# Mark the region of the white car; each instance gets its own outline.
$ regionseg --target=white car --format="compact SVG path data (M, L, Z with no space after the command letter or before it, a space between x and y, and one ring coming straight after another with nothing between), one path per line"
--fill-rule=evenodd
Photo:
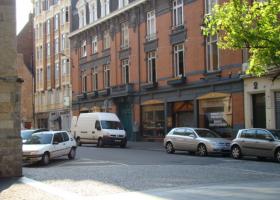
M51 159L63 156L68 156L69 159L74 159L76 154L76 147L77 147L75 139L66 131L46 131L42 132L35 133L23 143L22 149L23 151L23 162L28 163L32 163L36 162L41 161L43 165L48 165Z

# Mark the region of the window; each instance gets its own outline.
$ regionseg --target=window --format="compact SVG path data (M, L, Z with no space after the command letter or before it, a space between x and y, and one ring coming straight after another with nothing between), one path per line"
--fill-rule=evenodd
M68 7L66 7L62 9L61 12L61 24L63 25L68 22L69 22L69 14Z
M47 67L47 80L48 82L51 81L51 68L49 64Z
M121 48L124 49L124 48L128 48L129 44L129 34L128 23L122 23L121 26Z
M58 31L59 23L59 14L56 14L55 17L54 21L55 19L54 26L54 30L57 31Z
M92 39L92 54L99 52L98 51L98 43L97 36L93 36Z
M258 131L257 129L256 139L265 140L272 140L273 138L272 134L271 134L265 130L263 130L259 129Z
M181 44L175 45L174 48L174 56L173 60L174 64L174 73L175 77L180 77L184 76L184 45L183 43Z
M97 91L98 89L98 67L94 67L92 71L92 85L93 91Z
M148 12L147 15L147 40L154 40L156 37L156 21L155 10Z
M110 36L109 31L105 31L104 33L103 44L103 48L104 50L110 48Z
M48 42L46 46L47 46L47 56L50 57L50 43Z
M109 65L104 65L104 88L109 88L110 86L110 70Z
M183 25L183 0L173 0L173 26L175 27Z
M57 37L55 40L55 54L58 54L59 52L59 40Z
M55 134L54 135L53 141L54 145L56 143L62 143L63 141L63 137L61 133L57 133Z
M50 4L49 5L49 0L45 0L45 9L48 10L49 10Z
M149 52L147 56L148 58L147 62L148 68L148 82L151 83L155 83L156 81L156 55L155 51L151 51L153 52Z
M90 23L91 23L97 20L97 2L96 0L92 0L91 4L90 2L89 5L89 9L90 19Z
M50 19L47 20L46 29L47 35L51 34L50 33Z
M62 52L65 48L66 34L62 34L61 37L61 50Z
M98 119L95 123L95 129L97 130L101 130L100 120L99 122Z
M84 74L82 76L82 91L83 93L87 92L87 76L88 75Z
M86 57L87 55L86 43L86 39L85 41L83 41L81 48L81 57Z
M70 75L70 70L69 59L63 59L62 62L62 74L63 76L67 76Z
M206 47L206 51L207 67L207 71L215 71L219 69L219 52L217 44L217 35L215 36L211 36L207 37Z
M213 36L210 36L206 38L206 49L207 71L215 71L219 69L219 52L217 44L218 39L217 35ZM205 0L205 13L206 15L210 15L212 12L213 7L218 3L217 0Z
M256 138L256 130L252 129L253 130L246 130L242 131L240 138L241 136L241 138L254 139Z
M69 137L67 133L66 132L62 132L64 142L65 141L69 141Z
M103 17L109 14L110 13L110 9L108 8L110 8L110 4L108 3L111 1L107 0L101 0L101 17Z
M86 24L86 15L84 10L82 10L81 12L80 10L79 18L80 22L79 20L80 24L79 22L80 28L81 28L85 26Z
M56 63L55 66L55 82L57 86L59 83L60 71L59 67L59 63Z
M122 61L122 83L124 84L128 84L129 82L129 60L127 59L123 60Z
M129 4L129 1L127 0L119 0L119 9Z

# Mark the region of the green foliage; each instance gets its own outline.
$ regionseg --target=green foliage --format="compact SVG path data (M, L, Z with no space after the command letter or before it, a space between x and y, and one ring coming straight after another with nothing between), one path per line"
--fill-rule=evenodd
M205 16L204 21L203 34L207 36L218 34L219 36L218 46L222 49L228 49L235 50L247 48L250 54L249 67L248 73L259 76L267 72L272 68L280 69L280 0L255 1L252 3L248 3L248 0L228 0L227 2L220 5L216 5L213 9L211 15Z

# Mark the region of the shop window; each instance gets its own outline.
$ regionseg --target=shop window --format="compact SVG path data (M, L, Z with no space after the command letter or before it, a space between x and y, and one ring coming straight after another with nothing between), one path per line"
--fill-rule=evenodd
M142 116L143 132L143 136L146 137L164 137L165 134L164 133L165 122L164 117L164 105L162 104L158 104L160 105L155 105L143 106L142 109Z

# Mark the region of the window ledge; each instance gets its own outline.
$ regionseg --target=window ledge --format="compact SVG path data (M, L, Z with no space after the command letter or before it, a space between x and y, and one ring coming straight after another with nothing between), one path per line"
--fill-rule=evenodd
M184 76L179 76L181 77L176 77L169 80L167 82L168 85L172 85L173 86L182 84L186 83L186 77Z

